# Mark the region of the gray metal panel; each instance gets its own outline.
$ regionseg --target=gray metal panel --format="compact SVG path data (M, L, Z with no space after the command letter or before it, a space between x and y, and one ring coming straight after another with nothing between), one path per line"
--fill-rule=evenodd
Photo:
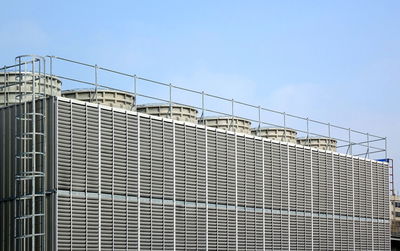
M15 208L15 187L16 147L16 139L17 127L16 118L22 111L23 105L17 104L0 108L0 223L0 250L15 250L13 237L15 236L14 226ZM52 250L55 245L54 235L55 221L55 208L54 191L56 183L55 178L56 169L54 151L49 151L45 159L47 168L46 169L45 190L47 194L44 202L45 218L43 222L45 234L45 244L46 250ZM37 143L41 145L51 149L55 144L56 140L54 130L56 112L54 98L48 98L45 105L47 117L43 124L45 128L39 128L47 131L46 136L41 138L42 140ZM32 108L31 103L26 103L26 108L29 112ZM40 105L41 101L37 101L36 106ZM36 249L40 248L37 244ZM45 144L42 143L45 138ZM26 191L30 191L28 187Z
M59 197L59 247L72 242L73 247L85 248L89 245L98 246L97 239L87 241L93 230L99 230L95 221L101 212L101 243L103 249L136 249L140 239L140 246L142 250L233 249L276 249L311 250L353 249L354 245L366 249L388 250L388 218L387 207L388 193L387 165L370 161L261 139L169 120L141 115L139 127L137 113L72 103L72 121L69 104L60 101L59 146L69 154L59 154L59 186L61 190ZM101 138L101 188L99 187L96 167L99 156L97 145L99 134ZM140 173L140 195L138 191L138 173ZM72 176L72 193L70 193L71 184L66 181ZM98 120L97 109L101 109L101 120ZM81 152L86 153L87 158L80 159ZM97 196L100 190L101 205ZM63 136L71 133L71 138ZM97 132L100 124L101 133ZM66 205L73 205L69 210Z

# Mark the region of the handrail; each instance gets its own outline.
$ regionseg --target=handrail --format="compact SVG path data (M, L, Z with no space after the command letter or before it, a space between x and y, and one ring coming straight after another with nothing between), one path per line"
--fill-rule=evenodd
M346 142L346 144L338 146L338 149L347 147L347 151L351 150L354 146L359 146L367 149L366 153L371 154L376 152L369 152L370 148L381 152L385 152L385 157L387 154L387 139L384 137L321 121L283 112L228 98L200 91L182 87L174 84L162 82L139 76L137 74L127 73L92 64L85 63L74 60L61 57L48 55L44 57L31 55L23 55L16 58L28 57L44 59L45 57L50 58L50 67L51 71L50 76L69 81L93 86L96 88L102 88L130 93L136 97L151 99L177 105L188 105L200 110L203 117L205 112L215 114L233 117L240 117L255 123L260 127L261 125L268 126L272 126L282 128L291 128L309 137L322 137L330 139L334 139L340 142ZM57 60L87 67L94 69L95 73L95 81L93 82L67 76L56 75L52 73L54 67L53 64ZM98 75L97 71L104 71L134 79L134 91L128 91L113 87L109 84L100 83L98 80ZM136 89L139 82L141 82L168 87L170 96L169 100L142 93L138 93ZM202 102L202 107L197 107L190 104L186 104L175 102L172 98L173 90L178 90L198 95ZM222 110L211 108L205 104L205 97L211 98L225 102L231 106L231 112L223 112ZM241 110L235 109L235 105L245 106L251 109L258 113L258 119L250 118L248 114L242 116ZM261 117L261 111L263 115L270 115L274 114L282 117L282 124L277 124L270 121L265 121L265 117ZM310 130L310 125L317 124L326 127L326 133L322 133L321 129L317 132ZM9 69L21 65L22 63L0 68L0 71ZM367 136L367 141L358 142L352 139L361 137ZM291 125L287 124L287 118L292 118L296 120L291 120ZM341 132L338 136L338 132L332 133L332 129L337 129ZM379 147L375 144L385 144L384 148ZM343 139L342 137L347 134L349 138ZM307 129L302 129L298 127L306 127L307 125Z

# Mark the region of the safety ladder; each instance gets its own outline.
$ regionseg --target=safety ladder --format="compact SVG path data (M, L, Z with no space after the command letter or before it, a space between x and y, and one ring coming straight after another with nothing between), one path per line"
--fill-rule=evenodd
M19 102L16 113L15 144L16 159L15 160L15 182L14 229L14 238L15 250L45 250L45 220L46 150L46 110L45 87L46 89L45 59L41 57L24 55L16 58L18 69L18 80L19 95L17 95Z

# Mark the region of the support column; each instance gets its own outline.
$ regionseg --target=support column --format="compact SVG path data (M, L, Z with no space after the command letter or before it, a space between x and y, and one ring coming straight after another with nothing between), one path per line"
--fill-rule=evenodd
M314 220L314 204L313 199L314 201L313 192L313 158L312 149L310 149L310 170L311 176L310 174L311 186L311 223L311 245L312 249L310 250L314 250L314 224L313 226ZM305 148L304 151L304 155L306 151L306 149ZM306 155L305 158L303 159L306 159Z
M287 179L288 191L288 207L287 205L288 211L288 250L290 250L291 246L290 248L291 243L290 241L291 235L290 230L291 232L290 223L291 222L290 219L291 214L290 201L290 160L289 160L290 158L289 153L290 155L289 146L287 143L287 167L288 175ZM282 216L282 211L281 212L281 218ZM282 197L281 200L282 202ZM282 210L282 206L281 209Z
M368 161L370 162L370 179L371 183L370 188L371 186L371 231L372 231L371 235L372 245L371 249L374 250L374 209L374 198L373 193L374 189L373 182L373 168L372 161Z
M235 132L235 169L235 220L236 238L236 250L238 250L238 243L239 245L238 238L238 202L237 193L238 195L237 177L237 167L238 169L237 160L237 133Z
M265 159L264 148L264 141L265 140L261 139L262 147L262 208L263 230L263 250L265 250L265 243L266 239L265 234L265 197L265 176L264 163Z
M205 155L206 161L205 171L206 179L206 250L208 250L208 221L209 223L208 214L208 177L208 130L209 129L205 128L205 144L206 150L205 148L206 157Z
M101 247L102 244L101 239L102 241L101 234L101 223L102 225L101 216L101 207L102 209L101 202L101 176L102 178L101 173L101 108L98 104L98 166L98 187L99 185L98 194L98 198L99 202L98 203L98 222L99 242L99 250L103 249Z
M353 218L353 250L356 250L356 246L355 241L356 241L355 232L355 195L354 197L355 192L355 188L354 175L355 175L354 168L354 158L352 158L352 200Z
M173 128L173 250L176 250L176 162L175 164L176 160L176 133L175 122L176 121L172 120ZM172 109L171 111L171 116L172 114Z
M138 149L137 158L138 163L137 166L138 169L137 174L137 220L138 228L137 232L138 236L137 244L138 246L138 250L140 251L141 247L140 246L140 237L141 239L140 230L140 202L141 198L140 191L140 149L140 116L137 112L137 140L138 144L137 149Z
M334 157L333 153L331 153L332 169L332 194L332 215L333 229L332 227L333 233L333 250L335 250L335 176L334 161Z

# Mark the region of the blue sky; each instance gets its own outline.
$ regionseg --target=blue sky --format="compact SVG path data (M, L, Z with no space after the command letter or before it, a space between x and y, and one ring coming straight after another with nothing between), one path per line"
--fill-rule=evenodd
M389 156L400 162L400 102L400 1L116 1L112 3L108 1L42 1L38 3L30 1L7 1L2 4L2 17L0 25L1 64L11 64L16 55L25 54L57 55L145 76L156 80L175 83L183 87L201 90L255 104L353 128L388 137ZM121 83L115 86L124 88ZM400 171L395 175L400 178Z

